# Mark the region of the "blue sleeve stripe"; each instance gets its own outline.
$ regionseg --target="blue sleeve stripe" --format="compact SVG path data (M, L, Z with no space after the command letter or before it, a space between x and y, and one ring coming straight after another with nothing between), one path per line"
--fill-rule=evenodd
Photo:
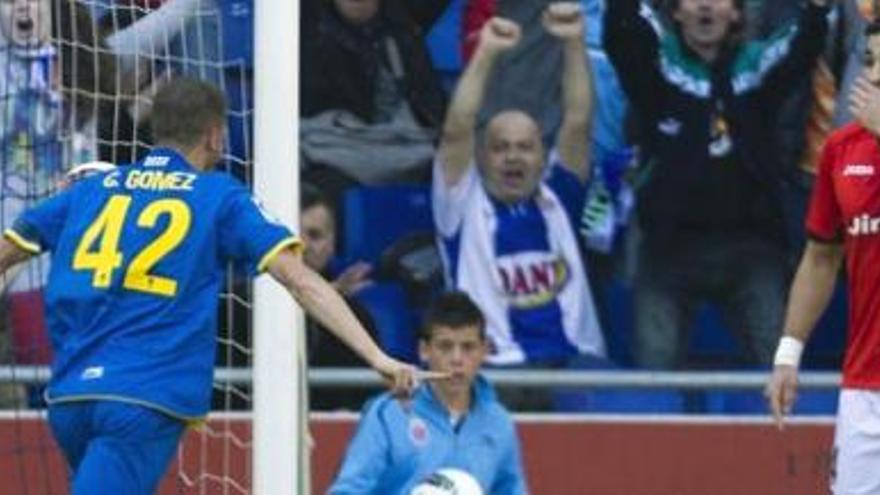
M42 249L40 245L34 242L28 240L12 229L6 229L3 234L5 238L21 249L33 254L38 254L42 252Z
M302 250L304 246L303 242L297 237L292 236L281 240L263 255L257 266L257 272L264 272L268 264L284 249L291 248L296 252L298 252Z

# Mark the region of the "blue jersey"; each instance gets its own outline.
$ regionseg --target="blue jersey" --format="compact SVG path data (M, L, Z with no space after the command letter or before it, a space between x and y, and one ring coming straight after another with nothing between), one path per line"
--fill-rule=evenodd
M564 361L578 354L605 356L605 347L574 228L576 218L581 212L585 190L578 178L556 159L554 152L546 174L535 195L514 205L505 205L493 199L483 185L476 164L472 163L456 184L450 186L445 183L443 165L439 160L435 164L432 198L434 213L448 285L468 293L485 315L492 350L487 359L492 365L516 365L528 362Z
M14 243L30 252L52 251L52 266L45 295L47 324L56 356L47 393L49 403L79 400L120 400L149 406L178 417L191 418L206 414L209 405L216 343L216 317L219 291L229 262L246 266L252 274L263 270L270 259L281 250L299 243L289 230L266 215L245 187L225 173L198 172L173 150L157 149L137 164L82 181L24 213L4 235Z

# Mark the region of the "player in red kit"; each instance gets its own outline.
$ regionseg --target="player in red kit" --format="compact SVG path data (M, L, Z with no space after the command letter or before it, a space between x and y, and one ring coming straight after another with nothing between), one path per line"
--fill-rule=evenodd
M856 83L850 97L850 108L857 120L830 135L824 148L806 221L809 238L790 293L784 329L774 361L774 371L765 391L775 419L780 428L795 399L798 367L804 345L831 297L841 264L846 259L849 295L849 326L834 443L835 454L831 487L835 495L880 494L880 139L880 22L874 20L866 30L865 72Z

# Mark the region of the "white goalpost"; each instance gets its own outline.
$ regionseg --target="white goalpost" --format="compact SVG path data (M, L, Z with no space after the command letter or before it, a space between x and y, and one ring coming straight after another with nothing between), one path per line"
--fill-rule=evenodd
M256 282L254 295L253 488L255 494L292 494L305 495L309 493L309 473L306 406L304 325L302 313L291 304L288 295L282 287L264 278ZM255 142L254 188L257 195L286 225L296 225L299 199L298 155L299 1L255 0Z

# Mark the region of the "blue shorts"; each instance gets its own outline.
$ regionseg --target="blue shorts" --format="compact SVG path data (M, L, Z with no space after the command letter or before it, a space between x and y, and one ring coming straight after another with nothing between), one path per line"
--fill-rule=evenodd
M184 422L149 408L122 402L108 401L85 401L50 405L48 413L48 419L54 435L64 454L71 469L71 495L101 495L105 494L148 495L155 493L181 438L186 426Z

